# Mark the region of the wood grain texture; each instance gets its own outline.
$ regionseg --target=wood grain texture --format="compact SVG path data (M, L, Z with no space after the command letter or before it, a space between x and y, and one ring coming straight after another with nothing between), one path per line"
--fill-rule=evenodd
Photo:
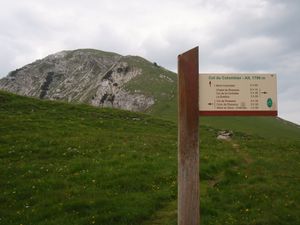
M199 225L200 223L199 174L199 144L198 140L199 136L199 106L198 108L199 78L198 47L197 47L178 56L178 76L179 74L178 83L178 225Z

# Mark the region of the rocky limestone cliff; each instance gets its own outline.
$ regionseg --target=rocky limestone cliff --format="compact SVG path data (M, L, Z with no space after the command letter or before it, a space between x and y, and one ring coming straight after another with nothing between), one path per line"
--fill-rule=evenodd
M35 97L43 99L51 99L64 100L70 102L82 102L102 107L112 107L135 111L145 111L155 103L153 96L143 94L139 92L126 90L125 85L133 79L143 74L143 69L129 63L130 56L123 56L113 53L103 52L98 50L88 49L83 50L63 51L46 57L9 73L8 76L0 80L0 89L15 93L22 95Z

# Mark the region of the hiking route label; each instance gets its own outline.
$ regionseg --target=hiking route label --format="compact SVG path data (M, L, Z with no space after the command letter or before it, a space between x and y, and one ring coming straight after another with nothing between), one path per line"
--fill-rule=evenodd
M268 116L277 116L277 82L275 74L249 74L245 73L241 74L233 73L201 73L199 76L199 111L200 115L250 115L257 116L255 115Z

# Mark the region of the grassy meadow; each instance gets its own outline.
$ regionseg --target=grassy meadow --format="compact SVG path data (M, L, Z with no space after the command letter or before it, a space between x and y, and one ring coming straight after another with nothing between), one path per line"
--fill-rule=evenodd
M68 225L95 224L106 225L110 224L121 225L172 225L177 223L177 126L175 122L144 114L112 109L101 109L89 106L39 100L0 92L0 225ZM236 118L206 117L201 120L200 137L201 224L206 225L230 224L243 225L263 225L300 224L300 127L275 118ZM220 141L216 139L218 131L222 129L229 129L235 131L231 141Z

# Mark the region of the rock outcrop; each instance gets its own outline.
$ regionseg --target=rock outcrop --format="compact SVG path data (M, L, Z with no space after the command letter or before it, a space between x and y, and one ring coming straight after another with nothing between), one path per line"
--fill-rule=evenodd
M135 111L145 111L155 103L154 97L144 94L139 91L130 91L124 87L132 80L143 75L143 69L129 63L131 56L123 56L113 53L103 52L98 50L88 49L83 50L63 51L46 57L9 73L8 76L0 80L0 89L15 93L22 95L35 97L43 99L51 99L64 100L70 102L82 102L102 107L112 107Z
M231 131L225 130L221 130L223 131L219 131L218 134L217 139L220 140L231 140L232 135L233 137L233 132Z

